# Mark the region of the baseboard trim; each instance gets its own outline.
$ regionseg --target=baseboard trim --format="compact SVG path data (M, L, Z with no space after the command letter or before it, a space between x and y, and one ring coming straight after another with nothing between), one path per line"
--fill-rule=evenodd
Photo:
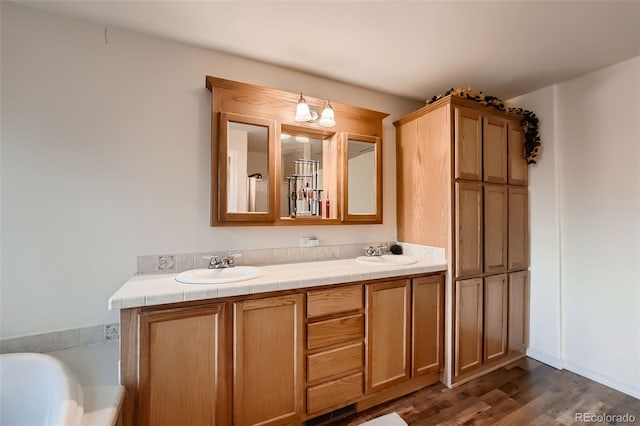
M629 383L623 380L618 379L601 372L593 370L587 367L574 363L570 361L564 360L563 364L566 369L574 373L592 380L638 399L640 399L640 386Z
M563 362L561 358L555 356L543 351L530 347L526 351L527 356L557 369L563 369Z

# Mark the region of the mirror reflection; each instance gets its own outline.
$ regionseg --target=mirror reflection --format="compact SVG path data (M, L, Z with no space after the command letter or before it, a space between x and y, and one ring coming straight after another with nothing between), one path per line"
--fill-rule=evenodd
M376 214L376 151L376 143L368 142L348 139L348 214Z
M323 217L322 202L326 194L323 195L323 140L304 135L296 135L281 133L281 163L283 180L281 184L281 200L280 210L282 216L295 217Z
M269 176L268 127L236 122L228 122L227 155L227 212L246 213L255 212L266 213L269 209L269 201L268 186Z

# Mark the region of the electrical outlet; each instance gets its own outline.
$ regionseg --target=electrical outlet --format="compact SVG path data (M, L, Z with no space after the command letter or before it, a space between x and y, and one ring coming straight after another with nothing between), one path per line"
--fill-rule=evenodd
M115 323L111 324L105 324L105 341L108 342L119 341L120 333L120 324L118 323Z

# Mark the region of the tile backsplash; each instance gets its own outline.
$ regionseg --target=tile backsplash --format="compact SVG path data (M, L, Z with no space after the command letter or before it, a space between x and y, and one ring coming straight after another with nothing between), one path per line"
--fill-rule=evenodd
M42 353L82 346L115 341L119 341L119 323L112 324L103 324L79 328L55 331L51 332L18 337L5 339L0 340L0 353L31 352L37 352Z
M364 254L365 249L370 245L375 246L382 244L388 247L396 242L371 242L369 243L361 243L308 247L299 247L239 250L219 250L208 252L181 254L164 254L137 256L137 274L160 273L175 273L196 268L206 268L212 256L224 256L230 254L239 254L235 261L237 265L246 265L261 266L268 265L353 258Z

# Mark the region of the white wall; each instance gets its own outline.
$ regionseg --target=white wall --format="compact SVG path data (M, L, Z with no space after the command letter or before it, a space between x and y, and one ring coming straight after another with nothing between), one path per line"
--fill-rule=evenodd
M558 130L561 164L560 171L561 195L563 356L565 367L619 388L640 397L640 86L640 56L636 58L568 82L558 86Z
M395 239L395 131L391 122L420 107L420 103L241 58L111 28L107 32L99 25L57 16L9 2L1 2L1 42L2 128L1 199L1 338L116 321L117 315L106 310L107 298L136 271L136 255L202 251L222 249L296 246L299 235L315 235L325 244ZM206 74L315 96L391 113L384 123L384 225L345 227L209 228L209 194L210 94L204 87Z
M532 262L531 301L531 356L550 363L560 354L560 364L570 370L640 398L640 56L567 82L520 97L512 102L533 110L540 115L544 149L540 164L531 168L531 236ZM557 311L558 299L561 307L560 318ZM560 330L560 348L558 352L558 330Z
M530 220L530 308L529 355L557 368L561 368L561 298L560 275L560 227L557 166L558 160L558 150L555 127L555 96L556 86L550 86L511 100L509 105L526 108L535 112L540 121L540 132L543 148L541 160L537 164L529 166Z

